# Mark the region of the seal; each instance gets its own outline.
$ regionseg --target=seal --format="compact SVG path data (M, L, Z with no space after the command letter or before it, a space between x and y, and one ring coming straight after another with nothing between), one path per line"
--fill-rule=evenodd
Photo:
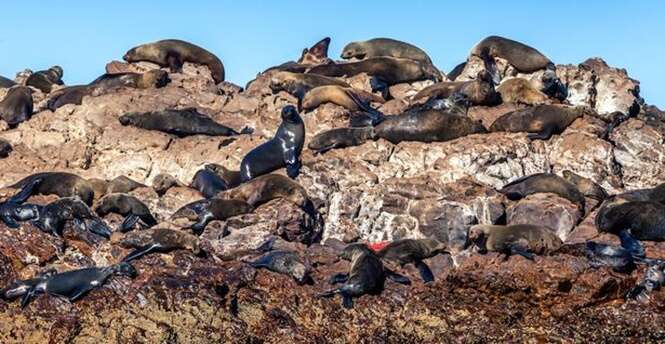
M447 75L447 78L451 81L455 81L459 75L463 72L467 64L466 62L462 62L454 67Z
M410 280L385 268L380 258L369 248L364 244L350 244L340 254L341 258L351 261L351 266L348 273L340 273L332 276L330 280L330 284L345 283L340 287L319 294L319 297L331 297L337 294L341 295L343 299L342 303L344 307L348 309L353 308L353 299L366 294L380 294L383 289L386 277L398 283L405 284L410 284Z
M451 97L454 93L459 93L465 96L472 105L496 105L500 99L498 95L495 91L493 82L489 73L483 71L478 73L475 80L456 82L440 82L424 88L413 96L412 101L417 101L421 99L443 99Z
M25 295L27 293L38 284L45 281L48 278L58 273L55 269L49 269L40 273L39 273L33 278L25 280L16 280L12 282L8 285L0 290L0 298L9 301Z
M276 273L284 274L291 277L299 284L313 284L310 274L311 266L308 262L304 262L296 252L280 250L276 250L266 253L257 259L248 263L251 266L257 269L264 268Z
M608 196L605 190L599 185L592 180L588 178L583 177L569 170L564 170L562 173L564 179L572 184L574 184L581 193L586 197L597 200L602 202Z
M34 279L18 283L18 285L24 284L23 289L27 289L21 300L21 306L26 307L38 294L45 294L67 298L71 302L76 301L90 291L98 287L103 285L108 278L114 275L126 276L131 278L135 278L137 274L135 268L128 263L124 262L107 267L95 267L73 270L67 272L44 275L38 277L36 282Z
M229 187L225 180L219 176L212 170L204 167L196 172L190 185L193 188L199 191L206 198L212 198L220 192L229 189Z
M253 212L253 207L249 204L240 200L234 200L211 198L213 199L201 200L190 203L180 208L172 215L171 219L185 218L191 221L195 221L194 225L188 226L198 235L202 234L205 228L210 221L217 220L224 220L231 217L248 213Z
M481 250L481 252L491 251L503 253L508 257L513 254L519 254L530 260L534 260L534 254L546 254L555 251L560 248L563 244L559 237L558 238L553 230L544 226L520 224L507 226L493 225L473 225L469 230L469 241Z
M183 63L188 62L197 64L206 65L210 70L215 83L223 82L225 78L224 66L219 58L210 52L196 45L181 40L169 39L141 45L133 48L124 55L123 59L128 62L132 62L147 61L155 63L163 67L169 67L172 72L181 72Z
M33 110L33 103L32 92L29 87L19 86L15 86L10 89L2 101L0 101L0 119L4 120L12 128L20 123L27 120L32 116Z
M13 148L11 144L7 140L1 139L0 140L0 159L5 158L7 158L9 155L13 150Z
M198 255L202 253L199 243L198 237L186 232L179 230L164 228L155 228L146 230L132 232L122 235L116 232L111 238L111 242L126 248L132 248L136 249L123 258L123 262L129 262L151 253L156 252L160 252L164 253L180 249L190 250L193 254Z
M623 230L629 230L632 235L639 240L654 241L665 241L665 204L651 201L631 201L615 205L598 212L596 221L599 231L617 234Z
M109 238L111 234L111 230L106 223L95 214L90 209L85 203L76 198L68 197L63 197L41 208L38 219L34 220L33 224L41 230L61 237L66 221L73 221L77 227L83 230L87 230L102 237Z
M648 302L649 298L649 293L660 288L665 282L665 261L662 261L657 264L651 265L646 271L644 276L636 286L626 293L626 299L633 299L642 302Z
M483 39L472 48L470 52L470 56L476 56L481 58L485 61L486 69L492 73L497 84L500 80L494 58L501 58L507 60L507 62L520 72L525 73L530 73L547 68L554 68L554 64L550 60L537 50L531 47L519 42L498 36L490 36Z
M596 268L605 266L609 266L615 271L623 273L629 273L636 269L635 262L630 252L622 247L615 246L588 241L585 245L586 251L586 256L588 259L591 266Z
M386 246L378 251L377 254L381 259L395 262L402 266L409 264L414 264L419 271L421 277L425 283L434 281L434 277L432 272L427 264L422 261L425 259L430 258L442 253L449 253L446 245L434 239L402 239L391 242Z
M21 189L39 179L39 181L32 190L32 194L36 194L49 195L54 194L63 197L77 197L88 205L92 205L94 198L94 189L91 183L85 179L75 174L64 172L42 172L30 175L9 186L8 188Z
M331 77L349 77L364 73L376 78L380 82L387 84L388 86L400 83L406 83L424 80L432 80L436 82L441 81L442 77L440 72L430 64L420 62L415 60L390 57L373 57L354 62L335 64L319 65L311 68L306 72L309 74L316 74Z
M329 130L317 134L308 142L308 148L318 154L322 154L330 150L360 145L371 139L375 139L374 129L371 127L363 127L359 128L337 128Z
M103 197L96 206L95 211L100 217L103 217L110 213L115 213L126 217L125 218L120 227L121 232L130 231L139 220L147 227L151 227L157 225L157 221L153 216L147 206L136 197L122 193L112 193Z
M555 174L547 173L538 173L519 178L505 185L499 192L504 193L509 200L518 200L535 193L553 193L567 199L577 205L582 212L584 212L585 206L585 199L583 194L578 190L576 186L565 179Z
M501 98L504 103L510 103L530 105L537 105L546 103L549 99L547 95L536 88L529 80L522 78L512 78L502 82L495 90L500 94Z
M40 206L34 205L22 205L30 196L35 186L42 181L39 178L26 185L20 190L4 201L0 203L0 219L10 228L19 228L19 222L24 221L33 220L39 217Z
M288 105L282 108L281 114L282 122L276 132L272 139L254 148L242 159L240 167L240 173L242 182L246 182L258 176L269 173L280 168L285 167L289 177L294 178L298 176L301 167L300 156L304 144L305 136L305 127L302 119L295 108L295 107Z
M171 175L167 173L160 173L153 178L152 185L153 188L159 196L164 195L170 188L175 187L181 185L181 184L176 178Z
M334 78L315 74L295 73L282 71L272 74L270 81L270 88L273 93L284 91L296 97L301 100L307 92L314 88L323 86L332 85L340 86L346 88L350 88L351 86L345 82Z
M342 87L337 85L328 85L314 88L305 94L302 101L302 109L309 112L324 103L332 103L343 107L351 111L358 111L363 110L357 105L357 101L352 98L355 97L361 101L367 103L373 102L378 103L383 103L386 101L381 97L365 91Z
M490 132L528 132L528 139L536 139L547 140L554 134L559 134L565 130L574 120L587 114L592 115L591 110L583 107L569 107L545 104L512 111L498 118L490 127Z
M63 106L68 104L81 105L84 97L92 95L93 90L90 86L84 85L73 86L65 87L53 92L47 103L48 109L54 112L59 108Z
M180 110L169 110L141 113L128 113L119 117L119 120L122 125L132 125L143 129L160 131L182 137L194 135L223 136L232 136L251 133L253 130L245 127L240 134L233 129L216 122L208 116L200 113L194 108L187 108Z
M138 188L148 187L141 183L139 183L125 176L119 176L111 180L105 180L94 178L88 179L88 181L92 186L94 191L95 201L99 200L103 196L107 194L114 193L128 193Z
M271 71L284 71L298 73L303 73L312 66L321 64L334 63L333 61L328 58L328 50L331 39L329 37L325 37L312 46L313 47L303 49L301 56L297 61L289 61L278 66L272 67L263 72L264 73Z
M59 66L56 65L46 70L39 71L34 73L27 78L26 82L26 86L31 86L38 89L42 92L46 94L50 93L54 85L63 85L62 79L63 73L63 69Z
M341 55L341 59L349 59L353 58L360 59L364 59L378 57L390 57L410 59L425 63L432 64L430 57L421 49L411 44L398 40L387 38L376 38L364 41L357 41L349 43L343 48Z
M7 78L0 75L0 88L10 88L16 85L16 84L17 83L12 80Z
M213 172L222 179L229 189L237 187L241 182L240 173L239 171L235 171L228 169L221 165L213 163L205 164L204 168Z

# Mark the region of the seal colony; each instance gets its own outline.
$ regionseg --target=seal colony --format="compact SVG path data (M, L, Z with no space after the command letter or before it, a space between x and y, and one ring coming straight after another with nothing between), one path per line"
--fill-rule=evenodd
M310 190L316 159L327 159L328 155L312 157L316 154L384 139L398 149L408 142L446 142L469 136L483 137L496 132L510 132L535 140L549 140L586 116L602 119L610 131L625 117L604 118L591 109L566 103L566 84L557 77L555 64L538 50L516 41L491 35L470 50L467 62L445 77L422 48L386 37L348 43L341 53L342 62L328 58L329 37L304 50L300 58L265 70L252 84L265 75L270 93L285 93L292 98L279 104L281 122L275 132L255 133L250 127L258 123L243 123L244 129L229 127L208 116L204 106L142 110L128 107L113 124L167 133L169 144L201 139L218 140L220 148L229 142L215 136L233 136L229 140L248 140L253 144L231 170L230 161L206 161L205 166L174 156L175 163L195 167L185 184L167 173L168 167L156 165L152 187L122 176L106 179L87 178L70 172L44 171L25 176L6 186L14 192L0 201L0 220L11 229L39 229L73 250L97 250L96 242L110 243L109 264L65 271L43 271L7 284L0 295L7 300L19 298L24 308L40 293L75 301L116 276L134 278L139 274L133 265L167 257L180 266L198 268L192 262L211 254L214 239L226 244L227 237L247 235L234 226L239 222L261 230L262 222L253 218L261 207L282 202L296 207L304 219L294 226L279 207L273 208L278 224L265 244L261 238L243 238L242 269L284 280L311 288L321 299L341 295L343 307L350 308L366 295L382 294L388 280L404 285L419 284L435 289L438 281L430 267L439 254L455 258L497 252L506 260L525 259L528 264L540 264L542 257L580 249L557 236L557 230L541 223L507 223L505 208L499 217L464 224L457 237L445 241L434 234L393 233L393 238L378 247L352 237L343 246L321 241L326 228L324 220L338 221L326 206L323 194L339 190ZM646 274L624 297L643 300L665 282L663 260L649 257L641 241L665 242L665 186L614 196L580 172L548 168L549 172L501 177L512 181L495 191L503 203L519 202L535 194L551 194L568 201L582 213L598 209L595 222L597 229L621 242L619 246L588 240L580 248L591 267L629 273L643 265ZM8 88L0 104L0 116L11 129L32 118L35 92L46 95L48 109L57 113L64 105L80 106L86 97L98 97L120 91L138 92L169 87L173 74L182 72L184 62L208 67L217 91L223 92L224 65L212 52L187 42L171 39L140 45L128 51L124 58L129 64L147 60L167 69L118 73L109 71L87 85L63 86L63 69L58 66L34 73L20 83L0 77L0 88ZM318 108L332 106L343 109L348 125L308 135L308 121L315 121ZM499 116L488 128L469 114L469 107L494 107L501 104L520 106ZM341 260L337 272L325 284L320 273L325 249L334 252ZM404 101L399 111L387 112L403 83L422 83ZM503 61L521 73L543 72L538 80L507 76L497 68ZM457 80L473 57L482 59L484 69L473 73L468 80ZM201 198L189 203L166 194L177 188L188 189ZM14 143L1 139L0 158L11 156ZM165 202L178 202L177 210L166 215L156 211ZM214 117L224 123L236 123L222 111ZM416 268L420 279L408 279L410 265ZM122 217L117 229L108 225L115 215ZM291 227L298 227L298 240L289 240ZM355 187L339 184L338 189ZM352 78L367 80L365 85Z

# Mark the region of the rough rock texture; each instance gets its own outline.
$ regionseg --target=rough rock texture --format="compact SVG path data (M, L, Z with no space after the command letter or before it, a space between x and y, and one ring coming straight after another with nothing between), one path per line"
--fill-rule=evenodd
M304 187L324 221L323 239L372 242L406 238L433 237L449 243L455 257L438 256L428 260L437 281L423 286L414 267L397 268L415 282L411 287L388 282L382 295L360 297L352 311L341 308L339 298L321 299L315 295L329 288L328 276L348 270L348 263L338 259L335 246L301 245L311 229L309 215L289 201L277 199L260 206L254 212L210 223L199 241L205 253L199 257L185 250L149 255L135 262L139 275L135 280L117 276L79 301L70 304L55 297L41 296L23 310L16 301L0 301L0 342L147 342L180 343L227 342L369 343L510 342L656 342L665 340L663 307L665 291L654 292L649 303L626 302L622 296L643 276L643 267L628 275L590 266L582 249L586 240L617 244L617 238L608 234L599 235L594 225L596 203L588 200L585 214L569 201L552 194L535 194L514 203L495 191L511 180L534 173L571 171L598 182L611 194L665 183L662 113L646 106L640 115L621 124L608 137L607 115L618 110L628 114L640 101L638 83L600 60L590 60L578 66L559 65L556 72L569 89L568 104L594 107L601 116L581 118L547 141L529 140L525 133L488 133L435 143L373 141L315 156L305 148L301 173L296 180ZM201 199L200 193L186 186L203 165L213 162L235 170L248 150L272 137L280 121L281 107L296 103L298 99L284 92L273 94L269 88L270 72L258 77L245 91L230 83L214 84L207 68L186 63L181 74L170 73L171 83L162 89L121 89L105 95L85 97L81 106L67 105L54 112L42 110L13 130L0 126L0 138L8 140L15 150L0 162L0 185L8 185L31 173L54 170L73 172L87 178L111 179L123 174L149 186L157 174L171 173L181 183L160 196L150 188L139 188L130 193L147 204L162 226L179 227L187 225L170 219L170 215L185 204ZM68 225L62 238L56 238L25 222L18 230L0 225L0 286L54 268L60 271L118 262L129 250ZM523 258L463 251L468 228L475 223L535 223L549 225L567 243L561 251L530 261ZM128 111L150 111L171 108L193 107L237 131L248 125L255 133L231 138L198 136L182 138L120 125L117 118ZM298 285L290 277L252 268L245 264L267 240L278 237L312 261L314 285ZM340 106L325 104L303 116L308 140L318 132L347 125L350 114ZM387 114L397 114L409 105L410 97L429 82L394 85L387 91L391 98L379 108ZM489 127L495 119L517 107L505 103L495 107L472 107L467 114ZM126 64L116 61L106 66L110 72L145 71L158 67L149 63ZM371 92L373 80L364 74L345 81L357 88ZM645 243L648 256L665 258L665 244ZM458 81L475 76L483 63L472 59ZM505 61L498 61L501 76L519 76ZM115 229L123 218L113 213L104 219ZM34 196L28 201L46 205L54 196ZM47 95L36 95L37 109L43 109ZM0 189L0 200L12 194L14 190ZM541 76L537 72L523 77L535 80Z

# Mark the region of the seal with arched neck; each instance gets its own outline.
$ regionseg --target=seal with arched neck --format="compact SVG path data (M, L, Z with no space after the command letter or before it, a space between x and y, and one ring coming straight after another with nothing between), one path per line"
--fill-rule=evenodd
M535 193L554 193L576 204L583 213L585 207L585 200L584 196L578 189L576 185L571 183L565 179L555 174L549 173L538 173L519 178L503 186L500 192L504 194L511 200L518 200Z
M131 229L140 221L147 227L151 227L156 225L157 221L151 213L149 208L141 201L135 197L124 193L112 193L106 195L100 200L95 208L95 212L101 217L103 217L110 213L115 213L126 217L125 218L120 227L120 231L125 232Z
M470 228L469 233L469 241L483 252L490 251L503 253L507 255L518 254L532 260L535 254L541 255L555 251L561 247L563 243L553 230L544 226L520 224L507 226L493 225L475 225Z
M92 184L87 180L75 174L64 172L43 172L30 175L9 186L10 188L21 189L39 179L32 190L33 195L39 194L44 195L54 194L63 197L77 197L87 204L91 206L94 199L94 189Z
M430 64L409 59L389 57L374 57L354 62L336 64L320 65L311 68L306 72L309 74L316 74L331 77L350 77L358 74L365 73L389 85L412 82L423 80L432 80L436 82L442 79L440 72Z
M21 306L25 308L38 294L47 294L53 296L63 297L67 299L71 302L76 301L90 291L103 285L108 278L114 275L126 276L132 278L136 277L137 274L135 268L128 263L124 262L107 267L95 267L73 270L60 273L51 273L37 277L38 278L24 281L16 282L13 290L10 294L15 296L26 290L22 297Z
M215 83L223 82L225 78L224 66L219 58L210 52L202 48L191 43L180 40L169 39L141 45L131 49L124 55L123 59L128 62L132 62L147 61L155 63L163 67L169 67L172 72L181 72L184 62L188 62L207 66L210 70Z
M67 221L73 221L76 226L83 230L87 230L102 237L109 238L112 232L108 225L100 218L83 202L77 198L65 197L57 200L41 208L38 219L34 220L33 224L41 230L58 236L62 236L62 232Z
M199 255L202 251L200 248L198 237L184 231L165 228L152 228L146 230L130 232L125 234L115 233L111 238L111 242L126 248L134 248L134 250L124 257L123 261L128 262L154 252L159 252L166 253L174 250L183 249L191 251L195 255Z
M257 177L281 168L286 166L286 171L289 177L294 178L298 176L301 165L300 156L304 144L305 134L305 127L302 119L295 108L295 107L288 105L282 108L281 114L282 122L276 132L272 139L256 147L245 155L241 162L240 168L241 180L245 182Z
M482 58L485 62L486 69L494 76L495 83L499 83L500 79L494 58L502 58L521 73L530 73L547 68L554 68L554 64L545 56L537 50L531 47L519 42L498 36L490 36L483 39L472 48L470 52L470 56L476 56Z
M434 281L434 277L432 272L427 264L422 261L425 259L430 258L439 254L448 253L447 245L435 239L402 239L391 242L376 253L380 258L397 263L401 266L408 264L414 264L418 269L421 277L425 283Z
M366 294L380 294L384 287L384 282L387 277L396 282L404 284L410 284L410 280L385 268L380 258L369 248L364 244L350 244L340 254L341 258L351 261L351 266L348 273L340 273L331 277L330 284L344 283L342 286L319 294L320 297L331 297L337 294L341 295L343 299L342 303L345 308L353 308L353 299Z
M16 85L16 82L12 80L2 76L0 76L0 88L10 88Z
M527 132L530 139L537 139L546 140L555 134L559 134L565 130L574 120L587 114L594 116L593 110L583 107L570 107L544 104L517 110L508 113L498 118L490 127L490 132Z
M263 268L267 269L270 271L286 275L291 277L300 284L311 283L313 282L310 276L311 265L306 261L302 260L297 252L280 250L276 250L265 253L265 254L255 260L248 263L251 266L258 269Z
M472 105L495 105L499 99L498 95L495 90L491 77L487 72L483 71L478 73L476 79L468 81L452 82L440 82L424 88L413 96L412 101L417 101L421 99L443 99L451 97L454 93L462 93Z
M229 189L237 187L241 183L240 172L228 169L222 165L213 163L205 164L204 168L213 172L222 179Z
M159 196L164 195L170 188L182 185L175 177L167 173L160 173L154 177L152 183L152 187Z
M376 57L390 57L410 59L426 63L432 64L430 57L421 49L409 43L389 38L376 38L365 41L358 41L347 44L343 49L341 55L341 59L352 59L350 58L364 59Z
M198 235L202 234L208 223L214 220L224 220L231 217L252 212L254 208L249 204L240 200L235 200L212 198L193 202L186 205L177 210L170 218L175 219L184 218L196 222L190 226L194 233Z
M33 113L33 101L32 92L29 87L19 86L15 86L10 89L0 103L0 119L4 120L12 128L20 123L29 119Z
M128 113L120 117L119 120L122 125L129 125L149 130L155 130L175 135L179 137L184 137L194 135L223 136L232 136L251 133L253 130L245 127L240 133L215 121L208 116L200 113L194 108L187 108L179 110L169 110L141 113Z
M63 85L62 79L63 73L63 69L59 66L54 66L46 70L38 71L29 76L26 82L26 86L31 86L36 88L46 94L50 93L54 85Z

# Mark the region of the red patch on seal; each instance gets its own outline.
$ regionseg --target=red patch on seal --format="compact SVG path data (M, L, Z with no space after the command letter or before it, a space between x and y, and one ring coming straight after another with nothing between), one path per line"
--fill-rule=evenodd
M385 247L391 242L387 241L381 241L383 242L368 243L367 246L374 251L377 252L384 248Z

